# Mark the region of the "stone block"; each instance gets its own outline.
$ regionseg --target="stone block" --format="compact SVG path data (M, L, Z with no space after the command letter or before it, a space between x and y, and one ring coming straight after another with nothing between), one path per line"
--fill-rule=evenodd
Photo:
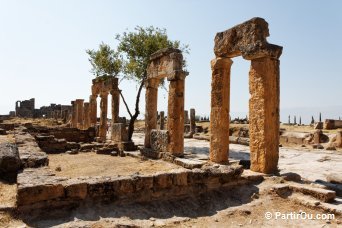
M168 188L172 186L172 182L173 178L171 174L169 173L162 173L154 176L154 188L159 189Z
M169 138L169 134L167 130L155 130L155 129L151 131L150 136L150 141L151 149L156 152L167 152L168 150Z
M73 182L75 183L71 183L65 186L65 191L66 197L73 198L81 199L85 199L87 195L87 183L77 182Z
M0 177L4 179L9 181L13 181L16 180L17 173L21 166L21 161L19 157L19 152L17 146L13 144L6 143L2 143L1 145L0 143Z
M192 159L182 158L175 158L174 163L188 169L201 168L205 163L204 161L190 160Z
M57 199L63 197L64 197L64 188L62 184L41 184L43 185L39 185L29 186L30 185L23 186L19 185L18 187L17 194L17 204L18 206L27 205L47 200Z
M241 24L235 26L223 32L216 33L215 40L214 52L217 57L228 57L230 58L242 55L242 57L248 60L260 58L265 57L271 57L277 59L279 58L282 52L282 47L277 45L269 44L266 39L269 35L268 23L262 18L255 17Z
M128 139L128 133L126 129L125 124L121 123L116 123L112 124L112 135L111 137L114 142L120 142L127 141Z

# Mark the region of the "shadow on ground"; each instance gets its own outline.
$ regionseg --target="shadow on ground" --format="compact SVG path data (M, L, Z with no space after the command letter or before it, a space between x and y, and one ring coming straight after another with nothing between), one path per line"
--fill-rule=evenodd
M194 218L204 216L211 216L217 214L217 212L228 208L242 205L251 202L251 195L260 191L255 185L246 185L244 186L227 189L216 190L196 197L187 197L163 201L155 201L147 203L134 203L122 205L118 205L113 203L107 204L92 204L84 205L71 211L59 211L47 212L34 219L22 218L24 222L33 227L41 227L54 226L73 221L78 219L85 221L97 221L103 218L116 218L127 217L133 220L147 220L151 218L162 219L166 219L175 217L185 217ZM56 218L57 215L62 217Z

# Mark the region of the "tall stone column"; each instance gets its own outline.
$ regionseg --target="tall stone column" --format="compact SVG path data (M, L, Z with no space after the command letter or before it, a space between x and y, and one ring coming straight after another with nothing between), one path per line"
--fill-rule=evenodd
M158 93L159 79L155 79L151 78L153 79L148 79L146 82L146 87L145 102L146 100L145 109L145 138L144 145L147 149L151 147L150 140L150 133L152 129L157 129L157 105Z
M77 126L78 115L76 103L75 101L71 101L72 107L72 112L71 123L71 127L76 128Z
M97 121L97 99L96 101L97 95L90 95L89 101L90 117L90 126L93 127L96 125Z
M84 119L83 124L83 129L85 129L85 130L89 128L90 126L90 104L87 102L84 103L83 115Z
M84 100L82 99L76 99L77 116L77 128L79 129L83 129L83 104Z
M267 57L255 59L251 59L251 66L249 74L249 88L250 92L249 109L249 126L250 142L251 170L253 171L265 173L273 173L277 172L277 167L279 156L279 105L280 101L279 60Z
M169 134L169 143L168 148L169 152L176 156L182 155L184 151L184 91L185 79L177 79L175 80L171 80L169 85L168 108L168 118L167 123Z
M165 122L165 116L164 111L161 111L160 114L160 130L164 130L165 126L164 128Z
M112 99L111 111L112 113L112 125L119 122L119 110L120 94L120 90L116 89L118 90L113 90L111 91Z
M211 93L211 102L210 125L211 134L210 139L210 160L213 162L220 163L228 161L229 145L229 122L230 100L230 76L231 66L233 62L230 58L216 58L211 61L212 74Z
M107 121L108 103L108 94L107 92L99 94L101 98L100 105L100 121L99 132L99 136L102 141L104 141L106 140L107 130Z
M196 128L195 117L195 109L191 108L193 109L190 109L190 131L191 133L195 133Z

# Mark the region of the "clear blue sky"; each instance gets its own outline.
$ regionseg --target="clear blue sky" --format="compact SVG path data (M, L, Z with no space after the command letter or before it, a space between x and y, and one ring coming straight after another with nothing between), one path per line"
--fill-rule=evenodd
M281 119L287 122L287 115L302 115L304 120L310 120L313 111L321 110L324 117L337 118L342 115L342 79L341 74L342 54L342 1L323 1L307 0L275 1L265 0L255 1L227 0L217 1L183 0L109 1L61 0L57 1L9 0L0 0L0 88L1 94L0 113L5 114L14 109L15 101L35 97L37 107L53 103L70 104L71 100L78 98L89 99L92 75L89 71L90 67L85 50L95 48L103 41L115 47L114 35L127 29L132 30L136 25L145 26L151 25L167 29L169 37L190 45L191 51L187 57L190 74L186 80L185 109L194 107L198 114L206 115L210 113L210 89L211 78L210 61L213 57L213 40L216 32L222 31L253 17L262 17L269 23L270 37L269 42L283 46L283 54L281 58ZM249 62L240 58L233 58L231 85L231 115L245 115L248 110L248 80ZM134 104L136 89L135 83L121 83L121 87L130 105ZM160 89L158 110L167 110L167 94ZM121 105L120 116L126 115L125 109ZM144 113L144 98L140 108Z

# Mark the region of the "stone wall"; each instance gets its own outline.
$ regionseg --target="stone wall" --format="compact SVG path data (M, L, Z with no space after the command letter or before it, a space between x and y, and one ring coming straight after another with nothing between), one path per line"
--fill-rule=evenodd
M53 135L55 138L60 139L64 139L69 142L93 142L95 139L95 128L91 127L86 130L82 130L75 128L64 128L62 127L52 128L40 126L33 126L29 128L28 127L29 132L34 135L45 135L45 136L49 135Z
M222 187L235 186L240 183L245 183L241 175L243 171L242 166L220 166L216 168L212 167L189 170L181 168L167 172L163 172L152 175L134 175L123 177L89 177L70 179L55 176L48 168L30 169L25 169L18 177L17 203L19 211L38 209L48 209L72 207L78 206L83 202L95 201L126 202L147 202L158 199L170 199L185 196L190 196L202 193Z
M22 131L26 129L24 127L20 127L18 130L17 134L15 136L15 141L19 151L19 156L22 164L22 168L34 168L43 166L47 166L49 164L49 160L47 154L40 149L33 136L32 136L28 133Z

